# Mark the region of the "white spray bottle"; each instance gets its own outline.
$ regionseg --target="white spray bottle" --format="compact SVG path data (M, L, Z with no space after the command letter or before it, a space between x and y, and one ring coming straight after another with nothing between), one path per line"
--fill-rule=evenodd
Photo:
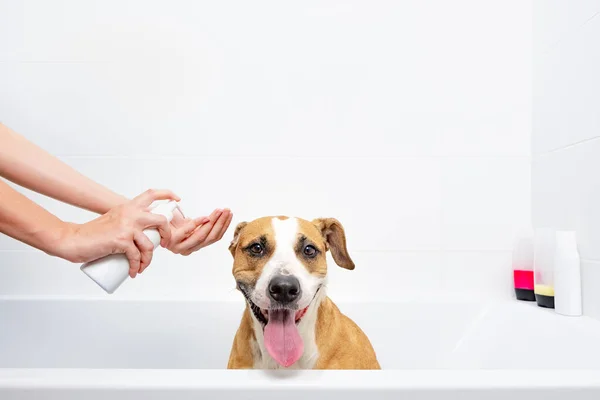
M559 314L570 316L582 316L582 291L581 276L580 255L579 255L575 231L558 231L556 234L556 249L554 267L555 310Z
M108 293L111 294L126 280L129 275L129 262L127 258L124 254L114 254L83 264L80 269L103 289ZM177 202L173 201L157 204L151 207L150 211L155 214L164 215L169 223L173 217L173 213L175 209L181 210ZM153 244L155 249L159 246L161 239L160 235L157 229L146 229L143 232Z

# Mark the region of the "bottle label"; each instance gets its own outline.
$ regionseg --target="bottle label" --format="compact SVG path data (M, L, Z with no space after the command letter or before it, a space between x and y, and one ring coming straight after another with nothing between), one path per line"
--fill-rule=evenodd
M518 289L523 289L534 290L534 286L533 271L527 270L513 270L514 280L514 287Z

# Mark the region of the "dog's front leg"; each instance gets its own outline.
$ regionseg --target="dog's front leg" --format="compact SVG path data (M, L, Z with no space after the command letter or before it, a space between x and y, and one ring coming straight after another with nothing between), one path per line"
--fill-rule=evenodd
M233 343L227 367L229 369L253 369L254 365L253 352L251 346L251 341L254 340L252 333L245 324L242 324L236 333Z
M240 354L232 351L230 355L229 361L226 369L253 369L254 363L252 359L247 357L244 357Z

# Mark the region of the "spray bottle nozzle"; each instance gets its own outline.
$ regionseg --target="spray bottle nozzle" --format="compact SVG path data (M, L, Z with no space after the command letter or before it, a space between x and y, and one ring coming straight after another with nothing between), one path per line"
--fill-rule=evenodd
M152 213L166 216L172 214L176 209L185 217L183 212L178 202L173 200L169 201L163 202L156 204L156 203L150 206L150 209Z

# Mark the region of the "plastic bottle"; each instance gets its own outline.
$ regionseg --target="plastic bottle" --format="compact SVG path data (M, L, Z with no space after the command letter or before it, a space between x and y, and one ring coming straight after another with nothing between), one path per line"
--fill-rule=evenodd
M83 264L80 269L103 289L108 293L111 294L126 280L129 275L129 262L127 258L124 254L114 254ZM174 201L170 201L165 203L160 203L151 207L151 212L155 214L164 215L169 222L173 219L173 211L179 207L178 203ZM157 229L146 229L143 232L151 241L156 249L160 243L161 238Z
M582 316L582 300L581 277L580 259L577 247L576 239L576 235L574 231L558 231L556 234L556 247L554 267L554 283L555 305L555 311L560 314L568 316Z
M554 230L545 228L536 229L535 235L534 252L534 290L536 299L538 306L546 308L555 308L554 299L554 263L556 244L556 235Z
M518 300L529 301L535 301L533 269L534 269L534 243L532 230L522 230L517 236L514 243L512 257L513 278L515 294Z

